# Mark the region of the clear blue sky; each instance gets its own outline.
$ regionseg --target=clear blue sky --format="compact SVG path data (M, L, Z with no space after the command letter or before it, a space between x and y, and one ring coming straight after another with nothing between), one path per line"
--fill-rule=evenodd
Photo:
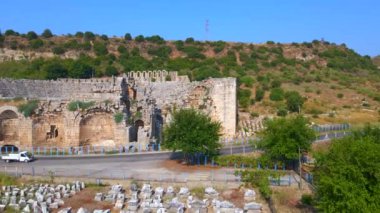
M187 0L152 0L148 1L138 0L110 0L106 1L90 0L1 0L0 13L0 28L3 32L10 28L22 33L33 30L40 34L45 28L51 29L54 34L61 34L74 33L78 31L90 31L100 34L121 36L128 32L135 36L140 34L148 36L157 34L169 40L184 39L188 37L193 37L198 40L221 40L259 43L271 40L278 42L300 42L323 38L328 41L346 44L361 54L375 55L380 54L380 0L263 0L259 1L251 0ZM209 19L209 31L206 36L205 23Z

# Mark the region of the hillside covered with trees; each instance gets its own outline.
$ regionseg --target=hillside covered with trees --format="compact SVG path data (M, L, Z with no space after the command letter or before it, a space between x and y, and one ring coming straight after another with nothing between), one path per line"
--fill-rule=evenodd
M184 40L168 41L158 35L148 36L138 35L134 37L127 32L124 37L110 37L89 32L79 32L56 37L48 28L40 34L32 31L23 34L10 30L3 31L0 36L0 77L13 78L46 79L69 78L85 78L109 76L113 76L134 70L175 70L184 75L188 75L191 80L201 80L211 77L237 77L239 84L238 98L240 110L253 117L263 114L276 114L284 117L287 113L302 111L311 116L317 122L378 122L379 118L378 108L380 100L380 71L369 56L362 56L350 49L344 44L336 44L325 41L315 40L310 42L283 44L270 41L263 44L236 43L220 41L197 41L192 38L188 38Z

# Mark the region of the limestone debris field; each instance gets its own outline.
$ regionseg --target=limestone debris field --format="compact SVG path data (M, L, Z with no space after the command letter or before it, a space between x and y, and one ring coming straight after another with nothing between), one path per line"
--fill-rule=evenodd
M256 200L256 192L252 189L221 189L213 186L189 188L185 186L159 185L154 186L148 183L140 184L132 182L126 187L118 184L110 186L100 186L92 184L87 188L84 182L75 181L75 182L64 184L35 184L19 186L2 186L0 193L1 197L0 212L11 212L15 211L20 212L46 213L50 212L55 213L72 213L76 212L81 213L95 213L118 212L122 213L133 212L222 212L266 212L267 206Z

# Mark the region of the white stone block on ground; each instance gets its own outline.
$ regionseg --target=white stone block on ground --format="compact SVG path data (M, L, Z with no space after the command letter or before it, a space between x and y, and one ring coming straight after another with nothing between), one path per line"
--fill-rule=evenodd
M57 212L59 213L71 213L72 212L72 208L71 207L67 207L67 208L62 209Z
M82 207L78 209L77 213L90 213L90 211Z

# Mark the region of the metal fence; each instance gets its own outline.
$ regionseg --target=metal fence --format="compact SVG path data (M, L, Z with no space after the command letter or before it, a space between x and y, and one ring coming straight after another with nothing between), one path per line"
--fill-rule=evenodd
M7 165L5 166L0 166L0 172L6 173L15 176L20 177L24 175L28 175L34 177L44 177L48 178L63 177L84 178L96 180L103 179L112 179L127 180L131 179L135 180L151 182L174 182L181 183L203 181L233 183L241 183L241 179L240 176L235 175L235 170L227 169L196 172L149 172L149 175L143 172L115 171L117 170L104 172L103 170L91 169L72 170L60 169L54 169L50 170L43 168L30 166L32 167L14 166ZM288 185L298 184L299 178L297 174L290 170L287 170L285 175L278 178L269 178L270 185L281 186L290 186Z
M321 132L341 131L348 130L352 127L349 124L345 123L343 124L331 124L317 125L313 125L312 128L314 131L322 133Z
M59 147L50 146L50 147L43 146L41 147L22 147L22 151L28 151L34 155L39 156L49 156L53 157L66 156L91 155L106 155L115 154L138 153L151 153L161 151L163 151L160 144L151 144L146 146L142 146L142 144L136 143L132 145L129 144L124 146L120 145L121 146L81 146ZM335 126L327 127L323 127L317 136L314 142L318 142L330 140L336 138L340 138L350 134L349 130L348 132L344 130L350 127L344 124ZM241 146L244 148L252 147L256 149L255 144L261 139L257 137L246 137L244 138L234 138L230 139L224 138L220 140L220 142L224 148L230 148L236 146ZM0 155L5 154L13 153L17 153L18 151L16 147L11 146L9 147L3 147L0 153ZM337 131L330 131L330 129L337 129ZM245 153L245 149L242 149L243 153Z

